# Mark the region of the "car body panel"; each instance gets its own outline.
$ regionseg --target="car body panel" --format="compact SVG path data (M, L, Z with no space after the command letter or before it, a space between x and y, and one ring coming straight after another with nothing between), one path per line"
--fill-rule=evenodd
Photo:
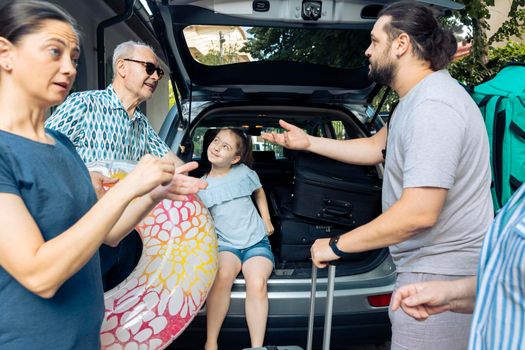
M241 115L246 112L246 124L276 122L280 109L284 116L287 111L303 108L306 114L317 109L335 115L346 115L348 121L357 125L354 137L366 137L384 125L380 117L373 126L370 120L376 114L369 106L381 87L368 80L368 67L340 68L306 62L268 61L247 62L214 66L199 63L192 56L184 37L184 28L191 25L276 26L288 28L313 28L371 30L380 8L391 1L346 0L322 1L324 13L318 21L306 21L297 17L303 0L270 1L270 11L264 13L250 10L254 1L205 0L192 2L187 0L149 0L153 13L152 22L171 69L171 77L179 93L178 106L170 111L159 134L184 161L193 160L192 134L198 126L221 127L220 115ZM395 266L386 248L371 254L371 259L360 264L348 263L338 267L335 285L332 330L332 349L342 349L354 344L380 343L390 337L388 306L372 307L367 297L391 293L395 284ZM267 343L305 345L311 283L309 261L299 266L281 264L277 266L268 282L269 313L266 338ZM250 346L244 311L246 292L244 279L239 275L232 288L231 304L221 330L220 345L227 349L240 348L239 344ZM204 345L206 334L206 310L203 309L182 336L174 343L173 348L193 348ZM319 270L315 331L320 340L326 288L326 270ZM448 0L426 1L442 13L452 9L458 9L464 6ZM382 165L378 165L378 174L382 176ZM274 116L267 116L271 111L275 111ZM217 123L212 119L215 114Z

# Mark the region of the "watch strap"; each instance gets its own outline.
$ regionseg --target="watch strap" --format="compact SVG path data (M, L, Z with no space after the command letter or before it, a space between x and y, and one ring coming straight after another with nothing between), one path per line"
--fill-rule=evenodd
M339 240L340 236L335 236L330 238L329 245L333 252L338 256L342 258L350 257L353 254L345 252L341 250L337 247L337 243Z

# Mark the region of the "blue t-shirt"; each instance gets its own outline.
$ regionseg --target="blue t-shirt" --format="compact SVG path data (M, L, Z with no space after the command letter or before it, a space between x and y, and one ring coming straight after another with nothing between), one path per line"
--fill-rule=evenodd
M104 314L104 303L98 252L89 260L87 264L62 285L53 298L45 299L29 291L0 266L0 350L20 349L100 349L99 333ZM55 131L45 130L57 141L52 145L37 142L0 130L0 192L14 194L21 197L40 230L45 241L52 239L68 229L84 215L96 202L96 196L90 180L88 171L69 140L63 135Z
M228 174L220 178L206 177L208 184L207 188L199 192L199 196L203 202L208 208L214 220L219 245L242 249L249 247L261 241L266 235L266 229L264 223L255 206L251 198L251 194L256 190L262 186L256 172L243 164L239 164L232 167Z

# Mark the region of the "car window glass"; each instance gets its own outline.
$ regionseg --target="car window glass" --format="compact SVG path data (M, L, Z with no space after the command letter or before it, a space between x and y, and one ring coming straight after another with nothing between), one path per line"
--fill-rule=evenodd
M261 151L273 151L276 159L284 158L283 147L263 140L261 136L257 136L251 135L252 147L252 151L256 152ZM192 137L193 149L193 154L192 158L196 160L200 160L203 149L204 136L209 127L197 127ZM263 127L261 131L263 133L269 133L273 132L278 133L282 133L285 131L281 128L269 127Z
M316 126L312 134L315 136L320 137L326 137L325 131L319 125L317 126Z
M221 65L257 61L287 61L316 64L338 68L352 69L368 64L364 53L370 42L369 30L361 29L318 29L296 28L222 26L218 25L193 25L185 28L184 33L185 40L192 57L201 64L210 65Z

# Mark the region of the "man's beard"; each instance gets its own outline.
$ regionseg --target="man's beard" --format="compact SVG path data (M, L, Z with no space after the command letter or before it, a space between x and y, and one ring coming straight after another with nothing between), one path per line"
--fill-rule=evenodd
M393 82L396 69L392 62L388 62L381 66L372 64L372 62L370 66L368 75L369 79L378 83L378 84L391 86L392 82Z

